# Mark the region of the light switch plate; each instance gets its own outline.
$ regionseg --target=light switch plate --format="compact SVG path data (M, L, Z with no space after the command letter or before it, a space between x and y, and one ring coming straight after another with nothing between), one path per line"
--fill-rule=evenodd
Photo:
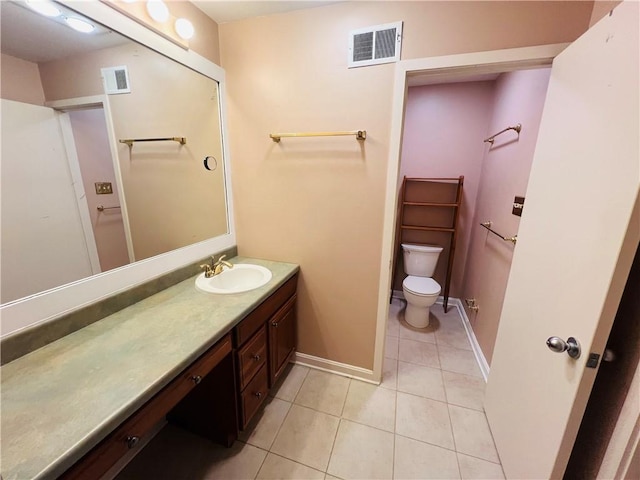
M112 194L113 192L112 187L112 183L110 182L95 182L95 186L96 192L97 195L106 194Z

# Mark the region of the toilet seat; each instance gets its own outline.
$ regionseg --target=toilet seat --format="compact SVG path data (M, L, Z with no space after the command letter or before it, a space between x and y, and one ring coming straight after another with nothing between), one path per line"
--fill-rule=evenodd
M418 296L431 296L440 294L441 289L440 285L432 278L428 277L408 276L403 282L403 287L409 292Z

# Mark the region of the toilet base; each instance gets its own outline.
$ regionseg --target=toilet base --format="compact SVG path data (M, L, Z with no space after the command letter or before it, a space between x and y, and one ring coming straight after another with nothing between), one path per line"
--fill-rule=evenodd
M430 315L430 307L418 306L412 305L408 303L407 304L404 317L406 322L413 327L418 328L424 328L429 325Z

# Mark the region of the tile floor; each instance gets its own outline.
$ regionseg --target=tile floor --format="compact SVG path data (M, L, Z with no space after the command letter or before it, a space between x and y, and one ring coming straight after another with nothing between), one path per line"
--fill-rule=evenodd
M413 329L403 321L404 303L395 299L390 306L383 383L379 386L297 365L292 367L249 430L228 450L170 425L166 426L142 452L118 475L117 480L144 479L225 479L504 479L503 473L482 406L484 384L457 310L453 307L445 315L441 305L432 306L431 326L424 330Z

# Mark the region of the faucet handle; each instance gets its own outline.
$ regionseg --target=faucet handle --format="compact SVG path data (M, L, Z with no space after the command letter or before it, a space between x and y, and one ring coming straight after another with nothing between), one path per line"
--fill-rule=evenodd
M225 257L226 259L226 254L224 254L220 256L216 262L215 257L216 256L213 256L211 257L212 261L212 265L220 264L223 260Z

